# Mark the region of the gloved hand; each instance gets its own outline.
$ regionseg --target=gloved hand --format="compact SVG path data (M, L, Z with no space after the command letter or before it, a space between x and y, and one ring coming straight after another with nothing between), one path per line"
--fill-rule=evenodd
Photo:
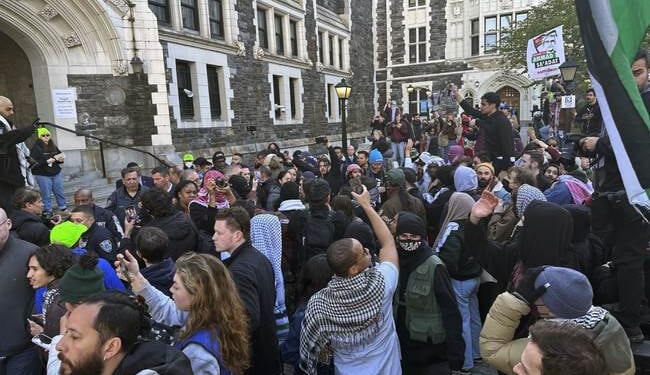
M518 298L530 305L533 305L537 299L541 297L546 291L548 287L547 285L542 285L535 289L535 282L540 273L544 271L545 266L541 266L539 267L529 268L524 273L520 281L513 294Z
M46 126L44 124L40 122L40 118L37 117L33 122L32 125L33 128L35 129Z

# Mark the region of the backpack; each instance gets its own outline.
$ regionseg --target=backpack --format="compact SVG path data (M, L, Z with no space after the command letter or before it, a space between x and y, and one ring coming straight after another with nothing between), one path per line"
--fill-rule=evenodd
M335 228L333 221L334 212L329 211L327 218L314 217L308 212L303 226L298 237L298 258L299 270L312 256L325 253L330 244L334 242Z

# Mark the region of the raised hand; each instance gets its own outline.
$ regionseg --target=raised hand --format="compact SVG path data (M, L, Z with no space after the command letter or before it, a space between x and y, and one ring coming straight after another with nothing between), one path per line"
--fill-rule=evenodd
M498 198L491 192L487 190L484 190L480 198L472 207L470 215L470 221L476 225L481 219L489 216L493 213L499 202Z

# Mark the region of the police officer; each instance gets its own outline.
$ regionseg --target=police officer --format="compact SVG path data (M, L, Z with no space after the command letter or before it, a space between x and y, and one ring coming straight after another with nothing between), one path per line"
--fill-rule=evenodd
M90 206L93 210L93 214L95 221L99 226L106 227L112 234L113 238L122 238L123 234L124 234L122 226L117 217L110 211L95 204L95 201L91 189L83 188L76 191L74 195L74 202L76 207L86 205Z
M115 260L117 250L117 246L113 237L110 231L104 227L98 225L94 216L92 207L87 205L74 207L71 214L70 220L78 224L82 224L89 229L83 235L80 241L79 247L85 248L86 250L93 251L101 257L110 262Z

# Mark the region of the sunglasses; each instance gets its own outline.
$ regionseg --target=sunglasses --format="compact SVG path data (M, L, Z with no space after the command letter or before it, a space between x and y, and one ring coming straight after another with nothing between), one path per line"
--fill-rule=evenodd
M50 135L48 134L44 134L40 136L43 137L48 137L49 139Z

